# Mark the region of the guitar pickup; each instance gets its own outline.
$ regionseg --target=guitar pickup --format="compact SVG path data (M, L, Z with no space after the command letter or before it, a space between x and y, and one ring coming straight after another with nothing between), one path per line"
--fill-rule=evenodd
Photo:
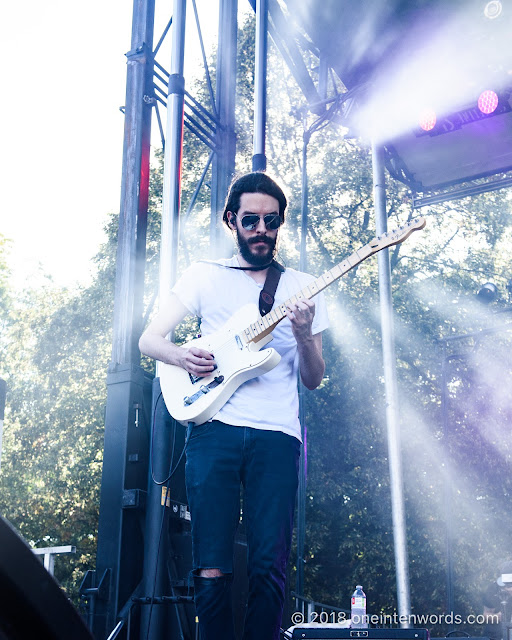
M221 384L224 380L224 376L218 375L207 385L202 385L196 393L191 396L186 396L183 401L185 406L189 406L195 402L199 398L206 394Z
M200 381L203 379L199 376L196 376L190 373L189 372L189 377L191 384L195 384ZM217 368L218 366L216 363L214 366L214 372Z

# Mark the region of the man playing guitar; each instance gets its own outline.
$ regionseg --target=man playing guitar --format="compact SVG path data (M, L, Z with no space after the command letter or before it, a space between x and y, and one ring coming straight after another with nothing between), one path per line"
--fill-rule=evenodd
M233 570L233 545L240 514L240 487L243 486L243 516L247 530L249 594L243 640L278 640L284 601L286 566L290 551L298 476L301 430L298 418L297 374L308 389L316 389L324 375L321 332L329 326L322 292L312 300L305 298L290 302L289 298L315 280L312 276L278 265L273 261L280 227L284 222L287 200L281 188L266 173L256 172L240 176L231 186L223 216L226 225L236 236L238 252L233 258L216 262L200 261L185 271L140 339L139 345L142 353L187 372L186 383L200 381L220 369L222 344L210 350L188 345L177 346L165 337L189 314L200 317L202 337L208 336L222 329L239 309L249 303L257 303L269 273L277 268L281 272L275 292L274 309L280 305L286 317L273 329L271 345L281 357L273 369L241 383L209 421L189 425L186 468L187 495L191 514L195 600L202 640L234 640L230 588ZM193 395L185 397L184 404L195 401ZM224 380L219 374L211 388Z

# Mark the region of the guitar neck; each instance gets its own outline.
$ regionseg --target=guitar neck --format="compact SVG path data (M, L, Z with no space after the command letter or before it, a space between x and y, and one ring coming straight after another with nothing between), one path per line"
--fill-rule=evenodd
M369 243L355 252L349 257L326 272L295 295L276 307L245 329L243 334L247 342L257 342L272 332L278 323L286 317L286 311L288 306L304 299L311 299L356 266L371 256L387 247L402 243L414 231L425 227L425 219L420 217L413 220L399 228L375 238Z
M286 316L287 307L291 304L295 304L299 301L305 299L311 299L360 263L375 253L369 245L366 245L316 279L310 284L284 302L273 308L270 312L253 323L243 331L248 342L252 341L257 342L272 332L279 322L281 322Z

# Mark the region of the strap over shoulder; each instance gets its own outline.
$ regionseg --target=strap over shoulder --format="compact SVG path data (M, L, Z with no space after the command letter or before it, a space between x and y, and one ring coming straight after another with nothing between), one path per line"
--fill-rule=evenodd
M276 261L274 259L268 269L266 279L262 290L259 297L259 311L262 316L266 315L272 308L275 300L275 295L281 274L285 269Z
M271 263L261 266L241 267L226 265L210 260L201 260L200 262L211 264L225 268L248 271L258 271L268 269L264 286L259 297L259 311L262 316L266 315L272 308L275 300L275 295L281 274L285 271L285 267L273 259Z

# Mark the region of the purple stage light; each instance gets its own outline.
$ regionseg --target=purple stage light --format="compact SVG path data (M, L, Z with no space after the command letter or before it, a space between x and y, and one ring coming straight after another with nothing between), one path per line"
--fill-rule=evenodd
M493 113L496 109L498 105L498 96L495 91L490 90L486 90L479 95L478 102L478 107L481 112L485 114L489 114Z
M426 109L421 113L419 121L419 126L425 131L431 131L435 127L437 119L436 114L434 110L429 108L430 109Z

